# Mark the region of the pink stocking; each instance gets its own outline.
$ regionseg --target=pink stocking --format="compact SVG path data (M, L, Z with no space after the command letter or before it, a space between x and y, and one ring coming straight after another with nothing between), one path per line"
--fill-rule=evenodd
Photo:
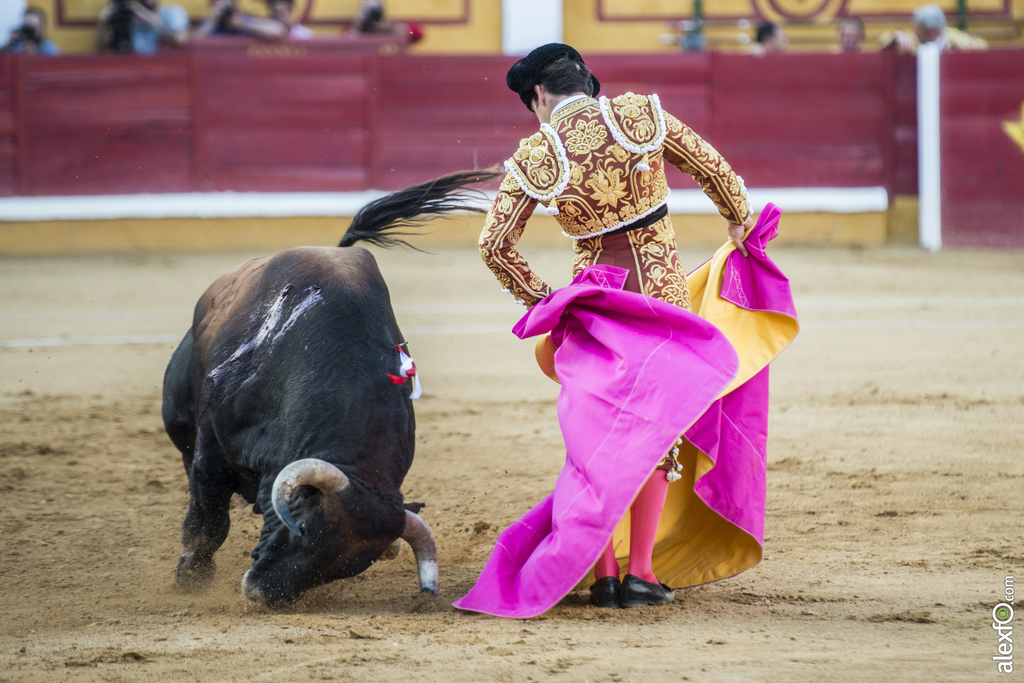
M619 565L615 555L613 544L613 540L609 540L608 544L597 561L595 567L595 579L599 579L611 576L619 579Z
M628 572L646 581L657 583L652 567L652 560L655 538L666 497L669 483L663 470L655 470L649 478L635 499L631 508L631 535Z

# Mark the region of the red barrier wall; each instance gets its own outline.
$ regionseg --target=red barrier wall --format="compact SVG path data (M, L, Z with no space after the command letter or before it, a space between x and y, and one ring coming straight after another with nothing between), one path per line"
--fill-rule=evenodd
M15 193L14 164L16 138L15 137L15 123L13 101L13 61L9 59L0 59L0 196L11 196Z
M393 56L376 59L376 94L374 187L399 188L449 170L500 165L515 151L520 139L534 133L538 126L536 118L505 85L504 76L512 60L506 57L425 57ZM631 90L643 93L657 92L666 107L700 132L710 126L710 56L680 55L659 67L656 86L653 81L648 58L598 56L588 57L588 64L601 77L602 93L617 94ZM676 179L692 182L687 175L676 174Z
M190 174L191 123L188 58L184 56L125 60L111 55L70 58L16 58L15 109L17 140L17 193L25 195L130 193L147 191L170 192L192 190Z
M891 92L889 105L893 122L891 135L894 158L890 194L905 195L918 195L917 96L916 59L912 57L894 57L891 53L887 53L892 69L892 76L889 86Z
M372 125L375 130L375 157L373 186L387 189L395 189L420 182L445 172L500 164L514 152L520 139L537 131L537 120L505 86L504 75L512 60L501 57L414 57L395 56L377 58L377 88Z
M419 57L403 54L390 45L324 41L274 46L226 40L159 57L88 56L45 58L0 55L0 195L50 195L223 190L320 191L400 188L452 170L501 164L537 125L534 116L506 89L503 77L511 57ZM749 56L708 54L590 56L587 61L602 80L604 94L658 92L665 107L715 145L752 187L886 187L891 195L917 193L915 61L890 54ZM995 241L1017 239L1024 198L1024 154L1001 129L1004 121L1020 119L1024 90L1024 51L994 51L943 56L944 219L951 243L976 240L982 229L996 232ZM672 172L673 185L693 186L688 177Z
M847 55L770 55L758 60L742 55L715 54L713 62L713 134L719 149L744 178L748 186L799 187L890 186L892 171L891 137L892 123L888 106L888 81L891 77L884 54L874 53Z
M28 195L96 194L216 190L313 191L399 188L456 169L491 166L507 159L521 138L537 130L536 120L506 88L503 76L512 60L506 57L414 57L372 45L361 49L350 41L269 46L223 40L174 55L145 58L109 56L0 59L0 115L12 94L17 154L0 169L0 192ZM625 92L658 93L665 107L720 149L751 186L885 186L893 190L901 175L896 154L893 58L884 54L750 57L710 53L648 56L593 56L588 59L609 96ZM672 184L694 186L686 176L672 172Z
M361 190L370 186L373 128L371 121L373 54L363 50L341 49L328 43L296 55L284 56L258 50L254 54L242 49L208 49L193 54L192 64L195 188L200 190L301 191L338 191Z
M944 54L941 65L942 211L943 242L951 244L1024 246L1024 148L1004 130L1004 122L1024 126L1024 51Z
M503 76L512 59L504 57L417 57L329 42L277 49L230 41L158 58L117 57L7 58L0 61L0 136L6 119L17 137L16 154L0 160L0 192L28 195L101 194L211 190L300 191L394 189L456 169L498 165L512 153L519 139L536 131L536 120L505 87ZM717 146L751 186L893 186L897 176L891 56L879 55L786 55L762 59L723 54L590 57L591 67L601 76L604 94L657 92L666 108ZM673 185L693 185L684 175L672 173ZM3 106L14 95L11 118L3 119Z

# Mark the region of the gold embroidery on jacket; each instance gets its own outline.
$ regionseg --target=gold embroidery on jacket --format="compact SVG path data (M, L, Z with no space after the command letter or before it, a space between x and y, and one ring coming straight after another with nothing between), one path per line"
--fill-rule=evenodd
M651 226L635 229L626 233L640 287L642 293L688 310L692 309L685 272L676 248L674 232L669 218L665 217ZM602 235L574 241L573 278L586 267L597 263L605 248L604 241L610 237Z
M550 125L542 124L542 129L529 137L521 140L519 147L513 156L505 165L506 170L513 175L524 192L539 201L545 201L558 196L568 182L569 169L562 145Z
M749 215L749 208L746 197L739 179L725 160L714 148L694 132L671 115L664 112L668 132L663 145L665 159L693 177L716 206L723 217L732 223L743 224Z
M608 130L597 121L578 121L575 126L566 133L565 149L571 154L584 155L604 145L608 135Z
M588 196L598 201L598 207L606 205L616 208L620 199L626 196L625 188L627 182L618 180L623 170L616 168L610 168L606 170L599 168L594 171L593 176L585 182L585 186L594 191ZM618 215L613 216L617 219Z
M502 288L512 294L516 300L531 306L549 294L550 288L529 266L515 248L522 235L527 220L536 206L536 200L525 194L510 171L501 183L498 194L486 217L479 241L481 257L495 276Z
M628 142L639 147L648 145L662 137L664 133L660 108L648 97L628 92L611 100L609 108L611 115L606 123L616 128L618 133Z
M628 233L630 244L636 256L641 283L641 289L644 294L672 303L690 311L690 297L684 270L675 245L675 236L669 219L667 217L654 224Z
M591 98L578 99L554 113L550 124L522 141L513 158L506 162L507 173L485 222L480 241L482 257L504 288L529 306L550 293L550 289L514 248L537 204L557 197L558 214L554 217L566 235L574 238L574 274L596 260L601 251L600 235L621 228L657 210L669 196L664 165L669 162L694 177L725 219L741 225L750 214L742 182L718 152L679 120L659 108L656 97L628 94L606 102L616 129L609 129L600 102ZM635 231L641 241L634 246L642 291L688 309L690 300L684 272L676 252L670 222L665 220ZM658 139L664 132L664 138L656 148L641 154L629 150Z
M556 134L563 140L569 162L568 185L558 197L558 213L556 217L565 234L577 238L615 229L659 207L669 194L660 153L648 154L649 171L636 169L642 158L626 150L610 136L597 101L584 98L560 110L552 118L552 125Z
M560 106L558 110L552 113L551 118L551 125L555 126L557 121L570 117L585 107L591 105L594 100L587 98L581 98L563 106Z

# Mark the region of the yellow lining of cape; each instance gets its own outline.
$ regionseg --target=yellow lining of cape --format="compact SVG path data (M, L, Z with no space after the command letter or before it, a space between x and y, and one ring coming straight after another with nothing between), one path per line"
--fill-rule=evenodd
M660 581L674 587L689 587L734 576L758 564L762 558L762 547L754 537L724 519L708 507L694 492L695 483L714 467L710 458L684 439L678 459L683 466L682 478L671 485L655 539L653 569ZM771 362L795 337L799 330L798 320L779 313L747 311L721 298L722 279L727 256L737 248L729 241L709 261L688 276L692 310L720 329L737 351L740 363L736 378L719 394L720 398L753 377ZM628 510L614 532L613 541L622 576L627 569L630 535ZM554 347L546 334L537 340L535 351L541 369L556 381L553 358ZM579 586L586 587L594 581L592 571ZM709 290L709 283L714 283L713 291Z

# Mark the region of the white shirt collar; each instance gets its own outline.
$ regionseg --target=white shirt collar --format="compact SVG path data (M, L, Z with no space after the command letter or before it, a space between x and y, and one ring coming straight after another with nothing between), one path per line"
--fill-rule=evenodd
M558 103L552 110L552 114L571 103L588 97L587 95L583 94L578 94L576 95L570 96Z

